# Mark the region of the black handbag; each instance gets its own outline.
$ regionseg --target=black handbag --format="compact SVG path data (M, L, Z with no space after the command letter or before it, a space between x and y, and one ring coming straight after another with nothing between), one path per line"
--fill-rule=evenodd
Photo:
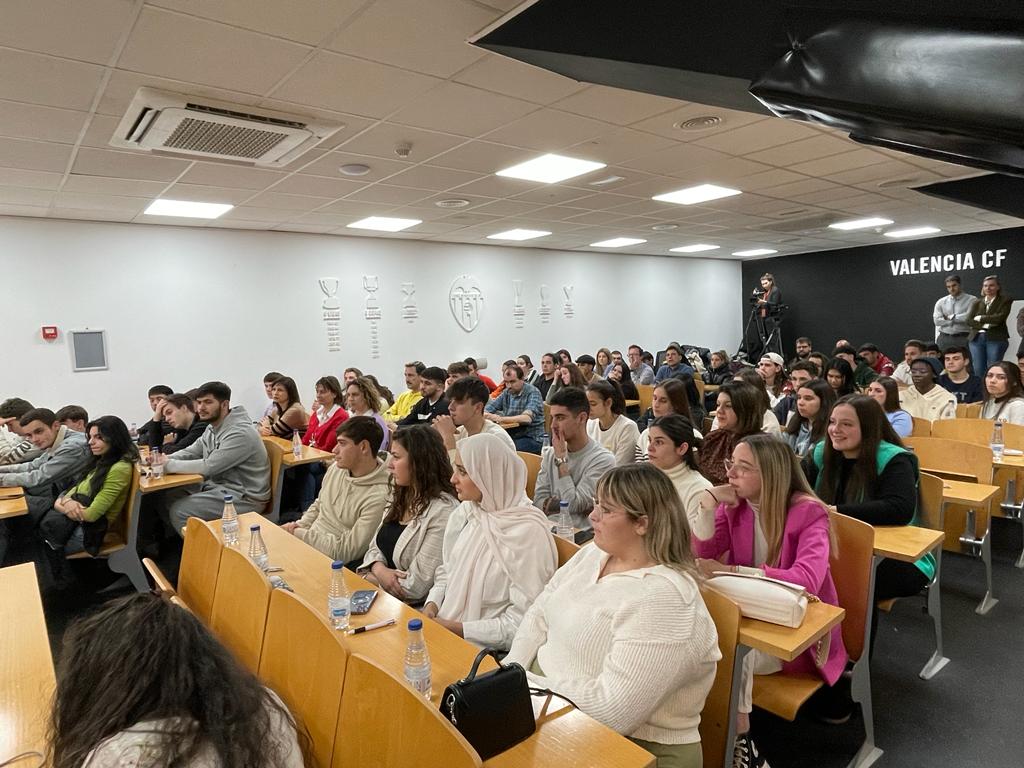
M441 699L440 710L474 748L482 760L487 760L531 736L537 729L525 670L521 665L514 663L502 665L495 650L485 648L477 654L469 674L464 678L446 687ZM478 668L484 657L491 655L500 664L497 669L477 675Z

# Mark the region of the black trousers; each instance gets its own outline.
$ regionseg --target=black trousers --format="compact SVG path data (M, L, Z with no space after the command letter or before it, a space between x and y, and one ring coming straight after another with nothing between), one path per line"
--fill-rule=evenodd
M875 581L873 619L871 633L871 649L872 653L877 632L879 613L877 606L879 602L894 598L909 597L919 594L929 583L927 576L912 563L885 558L877 567Z

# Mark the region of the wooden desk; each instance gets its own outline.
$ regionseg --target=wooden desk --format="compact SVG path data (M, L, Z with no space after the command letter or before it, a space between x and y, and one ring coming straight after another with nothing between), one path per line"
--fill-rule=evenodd
M11 496L4 498L0 498L0 520L15 517L26 515L28 511L27 502L23 494L22 496Z
M845 615L843 608L820 602L810 602L808 606L803 622L799 628L791 628L744 617L741 621L739 631L739 642L748 648L756 649L786 661L792 661L833 628L841 623Z
M984 514L985 522L985 531L980 539L976 538L977 531L973 529L968 532L978 543L981 558L984 564L986 573L986 593L976 609L977 613L984 615L999 601L994 597L992 573L991 550L991 524L988 509L989 504L1001 491L999 486L953 480L943 478L943 520L945 513L945 507L950 504L964 505L980 514ZM960 536L954 532L946 532L944 547L948 550L956 552L962 551Z
M720 389L720 385L710 384L705 384L704 387L705 393L711 393L716 392Z
M164 474L161 478L155 479L150 476L141 478L139 492L143 495L185 486L200 484L204 481L203 475L195 474Z
M640 403L640 399L628 399L624 401L626 407L639 407Z
M35 750L46 753L46 728L55 681L55 674L34 565L29 563L0 569L0 644L0 763L24 751ZM36 765L38 761L25 760L24 765Z
M943 502L947 504L961 504L974 507L984 507L1000 492L999 486L947 479L943 479Z
M524 768L536 766L584 765L590 767L626 768L654 766L653 756L591 718L555 699L548 704L546 699L533 697L533 705L538 717L536 733L526 741L486 762L490 768ZM368 614L352 617L352 627L394 618L397 625L343 638L350 651L364 656L401 675L407 639L406 625L411 618L423 618L423 630L432 662L433 704L438 707L444 687L466 675L477 652L477 648L355 574L346 569L345 576L350 589L377 589L378 595ZM270 565L284 568L280 574L294 591L312 604L325 609L330 577L330 559L256 513L247 513L239 516L241 552L247 551L250 525L259 523L268 551ZM480 669L493 669L493 662L487 658ZM211 524L219 531L219 520Z
M302 447L302 452L300 456L296 457L293 452L293 447L291 441L278 437L265 437L264 439L268 440L279 446L283 452L282 459L282 464L287 467L292 467L307 464L311 464L326 460L333 460L334 456L332 453L304 445Z
M24 490L22 487L14 486L8 487L0 487L0 500L19 497L24 495Z

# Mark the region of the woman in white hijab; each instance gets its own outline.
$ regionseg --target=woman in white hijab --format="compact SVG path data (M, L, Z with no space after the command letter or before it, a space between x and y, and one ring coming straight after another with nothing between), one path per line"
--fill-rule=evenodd
M453 632L479 646L507 650L526 611L557 569L557 555L548 519L533 506L526 493L526 467L522 460L494 435L482 433L461 440L455 452L453 482L462 504L451 522L458 526L463 518L466 524L456 538L446 531L442 565L438 569L423 612Z

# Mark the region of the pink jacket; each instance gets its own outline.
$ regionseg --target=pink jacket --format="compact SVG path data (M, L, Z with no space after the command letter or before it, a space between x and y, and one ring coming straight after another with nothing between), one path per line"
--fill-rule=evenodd
M824 602L838 606L837 594L829 569L829 531L827 510L820 502L805 498L794 502L789 508L784 529L778 567L762 566L766 576L801 585ZM731 564L754 567L753 512L744 499L737 508L720 505L715 512L715 535L709 540L692 539L694 552L698 558L719 559ZM832 629L828 657L824 667L818 668L814 661L816 644L795 660L784 664L784 672L817 672L831 685L838 679L845 667L847 656L842 640L841 626Z

